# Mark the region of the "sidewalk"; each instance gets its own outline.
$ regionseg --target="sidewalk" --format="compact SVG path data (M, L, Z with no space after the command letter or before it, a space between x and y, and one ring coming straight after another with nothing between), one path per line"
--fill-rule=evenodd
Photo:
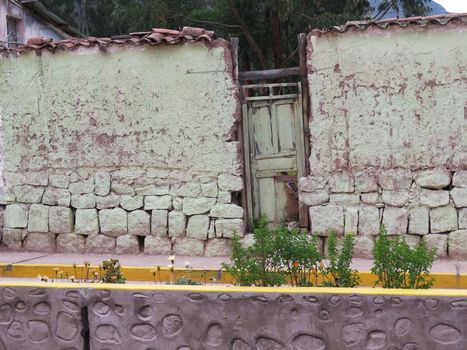
M4 252L0 251L0 264L11 264L32 265L36 264L59 265L65 264L70 266L74 263L81 265L84 261L88 261L93 265L100 265L103 260L111 258L118 258L122 266L129 266L153 268L156 264L165 267L170 263L167 256L127 255L115 255L77 254L63 254L24 252ZM187 260L193 268L212 269L220 269L222 262L230 262L229 257L198 257L176 256L175 263L176 267L184 267ZM450 260L439 260L434 263L432 273L463 273L467 273L467 261L461 262ZM374 260L357 259L353 259L353 268L361 272L369 272Z

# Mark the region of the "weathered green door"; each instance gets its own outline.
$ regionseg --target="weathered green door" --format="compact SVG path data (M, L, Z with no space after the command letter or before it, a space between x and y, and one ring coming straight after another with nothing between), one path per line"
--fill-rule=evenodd
M243 101L243 127L245 138L245 156L247 185L250 189L248 196L250 221L262 215L266 215L271 222L277 223L283 221L299 221L299 209L297 185L297 179L304 174L304 167L305 163L304 154L302 106L300 83L286 83L282 84L243 85L244 96Z

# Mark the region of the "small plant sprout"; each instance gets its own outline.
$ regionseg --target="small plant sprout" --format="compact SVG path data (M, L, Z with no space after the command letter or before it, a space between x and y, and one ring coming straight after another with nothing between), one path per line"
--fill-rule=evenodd
M170 263L167 267L170 271L171 274L170 279L170 284L173 284L175 281L175 267L173 263L171 265Z
M154 284L157 284L156 280L156 276L157 270L154 269L152 270L151 271L153 278Z
M58 280L58 275L59 269L60 268L56 267L52 270L54 270L55 278L55 280Z
M184 264L185 268L187 269L191 269L192 268L189 261L185 261Z

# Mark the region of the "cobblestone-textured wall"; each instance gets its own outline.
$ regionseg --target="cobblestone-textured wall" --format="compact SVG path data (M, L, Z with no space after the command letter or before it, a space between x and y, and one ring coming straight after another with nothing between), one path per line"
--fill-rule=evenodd
M423 238L430 247L438 247L438 257L450 257L463 260L467 258L467 104L465 92L467 88L467 47L458 45L467 39L467 25L451 23L445 26L422 26L413 25L408 28L393 27L386 29L369 28L362 31L350 29L343 33L321 34L313 31L308 38L308 64L311 99L310 140L310 176L300 180L300 200L308 206L312 231L325 237L330 228L340 233L351 232L357 235L357 256L370 258L379 226L383 222L391 235L404 235L412 245Z
M233 231L243 234L243 208L239 205L243 188L238 143L235 138L239 107L232 72L231 54L227 43L219 39L208 47L203 43L172 46L108 49L105 54L95 48L54 54L43 51L41 57L32 53L0 60L0 109L3 156L2 170L5 184L0 193L0 216L4 218L2 243L10 249L63 252L168 254L172 252L183 255L228 255Z
M34 349L83 349L83 342L87 342L86 332L81 332L88 325L90 349L163 349L186 350L211 349L252 350L272 350L397 349L464 350L466 341L467 301L466 297L375 295L303 293L220 292L137 290L69 289L58 290L27 287L1 288L2 302L0 309L0 349L16 350L29 348Z

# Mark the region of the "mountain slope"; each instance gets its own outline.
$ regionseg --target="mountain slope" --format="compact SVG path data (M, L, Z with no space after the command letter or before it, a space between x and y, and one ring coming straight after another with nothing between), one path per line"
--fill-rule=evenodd
M433 15L449 13L444 9L444 7L434 1L430 1L429 0L428 5L432 10L428 15ZM369 0L370 4L374 9L372 13L372 17L374 17L378 12L377 7L378 9L378 6L381 2L381 0ZM390 10L384 17L385 18L404 17L404 13L399 13L399 14L395 11L394 10Z

